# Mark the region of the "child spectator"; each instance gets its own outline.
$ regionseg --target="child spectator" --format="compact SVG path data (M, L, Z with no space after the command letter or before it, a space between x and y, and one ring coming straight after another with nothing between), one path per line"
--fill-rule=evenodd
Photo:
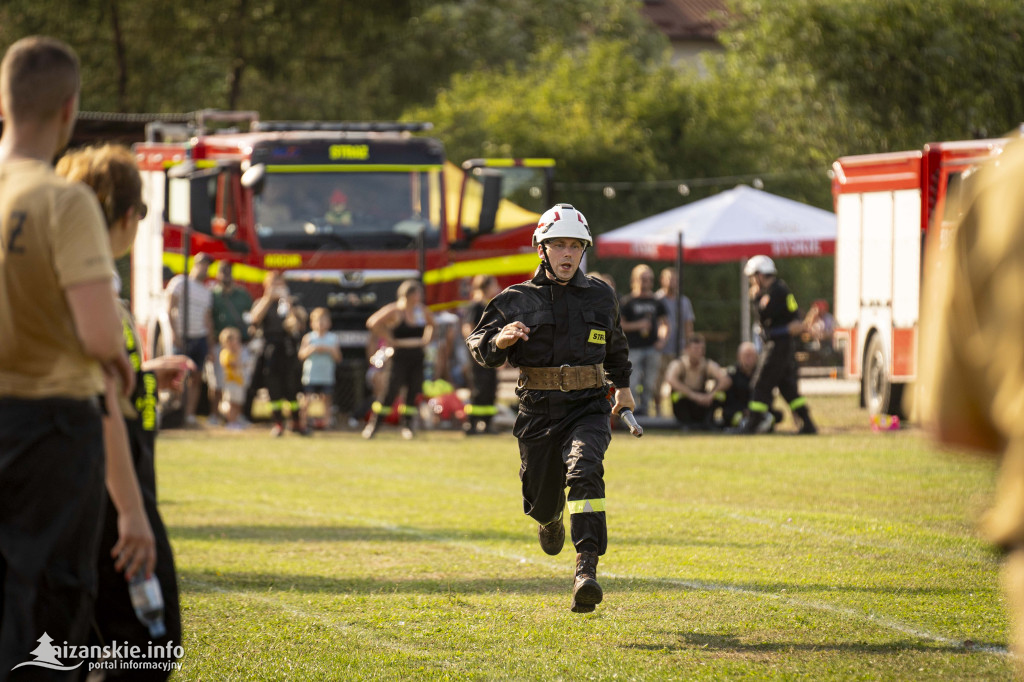
M337 367L342 359L339 336L330 331L331 319L329 309L319 306L311 312L310 319L311 331L302 338L298 356L302 363L302 377L301 382L308 402L316 397L323 405L324 415L315 425L319 428L326 428L331 422L331 408Z
M220 332L219 339L221 349L218 360L223 374L222 400L219 408L225 420L227 429L240 430L245 429L245 423L240 419L245 400L246 391L245 350L243 346L241 332L235 327L226 327Z

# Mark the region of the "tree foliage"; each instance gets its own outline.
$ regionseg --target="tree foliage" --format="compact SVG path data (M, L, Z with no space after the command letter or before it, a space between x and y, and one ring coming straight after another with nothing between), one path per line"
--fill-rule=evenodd
M812 93L842 102L851 118L861 123L860 130L846 138L843 153L858 153L920 147L927 141L1003 135L1024 119L1024 4L1014 0L798 0L782 3L757 0L736 0L742 19L722 37L730 51L743 56L744 61L770 73L781 69L805 73L813 79Z
M927 141L1001 135L1024 121L1024 4L1010 0L732 0L732 22L720 35L726 52L705 59L706 77L669 63L666 40L640 17L638 0L576 0L570 3L539 0L378 0L374 3L265 0L183 0L151 3L120 0L6 0L0 4L0 46L34 33L52 34L74 45L83 61L83 110L173 113L206 108L256 109L264 119L430 119L454 159L483 155L550 156L557 159L558 199L576 203L600 232L757 178L773 193L831 209L828 167L840 155L919 148ZM693 295L702 329L735 328L736 267L687 268L683 284ZM831 290L831 259L787 262L783 270L805 303ZM594 264L617 273L621 283L632 262Z

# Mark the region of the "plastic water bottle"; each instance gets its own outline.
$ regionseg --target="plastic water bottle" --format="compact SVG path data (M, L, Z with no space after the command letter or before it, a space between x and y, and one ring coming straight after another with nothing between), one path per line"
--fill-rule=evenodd
M142 571L136 573L129 583L129 592L132 605L139 620L148 627L151 637L160 637L166 635L166 630L164 622L164 602L160 585L155 575L146 578Z

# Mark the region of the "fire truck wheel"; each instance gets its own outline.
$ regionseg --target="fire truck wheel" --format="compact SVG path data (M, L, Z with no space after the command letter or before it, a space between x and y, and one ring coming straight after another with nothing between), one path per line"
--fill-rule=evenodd
M862 402L872 416L879 414L897 415L903 417L902 405L903 383L892 383L887 361L881 341L877 334L871 337L866 349L863 367L862 382Z

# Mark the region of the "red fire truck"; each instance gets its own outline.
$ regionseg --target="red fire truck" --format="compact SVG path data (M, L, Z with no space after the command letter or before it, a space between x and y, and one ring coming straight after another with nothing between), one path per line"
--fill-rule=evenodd
M904 388L916 378L923 253L926 238L932 239L957 223L961 180L965 170L998 154L1007 140L1003 139L929 143L923 150L842 157L833 164L833 193L838 227L835 255L835 299L836 341L843 347L846 376L860 379L862 404L872 414L902 414Z
M163 288L170 274L184 271L189 259L201 251L235 264L235 277L260 296L262 279L268 270L282 270L293 294L305 308L327 307L345 348L361 354L368 337L364 322L374 311L395 298L397 286L406 278L423 279L428 304L437 309L457 306L468 298L468 278L480 273L497 275L504 284L525 278L538 264L530 244L532 231L549 198L554 162L550 159L477 159L466 162L461 169L447 161L441 141L422 135L429 123L262 122L255 112L198 112L190 124L154 122L147 132L147 141L136 145L149 212L134 246L131 295L133 308L153 352L165 320Z
M527 278L539 264L530 239L539 216L548 206L554 167L553 159L473 159L459 167L447 161L441 141L423 134L430 124L367 122L262 122L255 112L201 111L186 122L159 120L147 125L146 141L135 145L149 211L140 228L133 251L130 295L147 353L169 353L170 338L164 288L171 274L184 272L199 251L234 264L235 279L249 287L254 298L262 294L263 278L269 270L281 270L297 303L309 310L323 306L330 311L333 330L340 335L344 359L336 405L355 410L364 400L368 331L364 324L371 314L396 298L398 285L407 278L424 282L427 303L436 310L454 308L468 299L470 278L478 274L496 275L503 286Z

